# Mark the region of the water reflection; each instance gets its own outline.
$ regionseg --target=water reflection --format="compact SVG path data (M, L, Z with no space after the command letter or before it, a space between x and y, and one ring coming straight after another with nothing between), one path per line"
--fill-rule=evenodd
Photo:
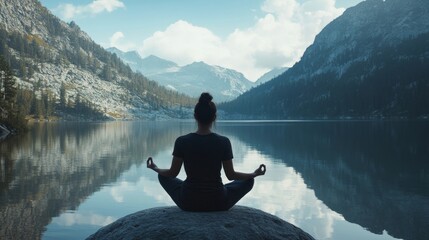
M372 123L366 122L326 122L322 123L308 122L306 123L276 124L262 126L249 124L245 127L226 126L226 132L237 137L242 141L278 161L290 166L301 175L308 187L314 190L317 197L332 210L339 213L349 222L356 223L374 233L381 234L385 230L394 237L408 239L429 239L429 125L424 122L411 123L405 122Z
M425 123L318 122L270 123L217 123L216 131L230 137L233 146L236 168L242 171L252 171L261 163L267 164L268 175L257 179L254 189L239 203L267 211L293 223L314 235L318 239L390 239L394 238L415 239L429 239L429 162L429 126ZM127 214L146 208L174 204L158 184L156 175L145 168L144 159L151 154L162 167L169 167L175 137L194 130L194 123L143 122L112 122L108 123L78 123L44 124L38 125L27 135L0 143L0 239L7 239L13 236L17 239L82 239L103 226ZM178 176L184 178L184 171Z
M33 130L25 136L17 137L1 143L0 148L0 183L0 239L10 239L13 235L13 239L40 239L45 228L54 217L67 210L75 210L89 196L107 184L114 183L122 173L129 169L132 165L142 163L148 152L156 152L171 144L171 138L179 134L180 128L165 128L162 123L88 123L84 124L72 123L62 123L58 124L42 124L34 126ZM90 220L83 221L97 223L103 225L113 219L104 220L98 215L92 215ZM72 220L63 216L65 222L80 222L88 216L74 216Z

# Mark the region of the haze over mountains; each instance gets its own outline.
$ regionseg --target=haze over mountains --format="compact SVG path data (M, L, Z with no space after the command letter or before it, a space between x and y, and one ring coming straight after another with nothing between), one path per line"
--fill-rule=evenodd
M175 63L152 55L142 59L139 54L135 51L124 52L116 48L108 48L107 50L117 55L134 70L140 72L147 77L170 89L189 95L193 97L197 97L203 92L210 92L214 97L217 102L221 102L231 100L237 97L248 90L256 84L246 78L243 74L231 69L224 68L219 66L214 66L201 62L196 62L183 66L179 66ZM271 79L264 79L265 82Z
M271 80L276 77L277 77L285 72L290 68L288 67L278 67L280 68L275 68L268 72L263 75L255 82L257 86L258 85L264 83Z
M343 15L331 22L317 35L313 44L308 47L300 61L285 73L267 83L248 91L234 101L225 104L220 108L227 111L224 117L255 118L264 119L321 118L429 118L429 1L423 0L368 0L346 10Z

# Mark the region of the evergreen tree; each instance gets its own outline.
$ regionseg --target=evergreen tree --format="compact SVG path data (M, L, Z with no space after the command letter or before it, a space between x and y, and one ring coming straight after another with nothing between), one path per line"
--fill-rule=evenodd
M16 94L17 90L15 84L15 80L13 76L12 72L7 64L1 56L0 58L0 96L1 98L0 103L1 105L6 111L11 112L13 109L14 105L16 101Z
M39 99L37 99L35 100L36 104L36 113L35 111L36 116L40 119L38 120L43 120L45 116L45 108L46 110L45 101L44 103L43 98ZM45 93L42 93L42 97L44 94Z
M30 114L31 109L33 100L33 94L31 91L23 89L18 89L17 94L17 104L19 107L18 111L20 115L24 117L29 114Z
M15 80L11 70L9 66L2 56L0 56L0 122L5 123L17 129L25 129L25 118L20 112L18 108L17 101L17 89L15 85Z
M45 90L43 95L42 96L43 105L45 109L44 110L45 115L44 116L48 119L53 116L53 115L55 108L55 98L54 94L50 91L49 90Z
M62 83L60 89L60 107L63 111L65 109L67 105L66 94L67 94L66 92L66 88L64 83Z

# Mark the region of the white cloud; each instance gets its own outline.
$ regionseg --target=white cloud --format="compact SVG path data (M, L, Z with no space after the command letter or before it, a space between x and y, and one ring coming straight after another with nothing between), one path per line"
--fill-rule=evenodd
M110 192L111 195L114 200L119 203L123 203L124 201L124 196L126 192L130 192L135 191L136 187L136 186L125 181L122 181L116 186L111 187Z
M315 35L321 31L323 27L343 12L343 9L336 9L334 0L315 0L307 1L301 4L294 0L266 0L261 9L265 12L265 16L259 19L253 27L244 30L238 29L228 37L226 43L228 48L234 49L238 58L234 63L234 67L246 73L249 77L253 78L275 67L287 66L291 66L300 59L305 50L314 40Z
M249 79L256 80L259 76L275 67L290 66L300 59L305 50L313 41L315 36L327 24L342 13L344 9L335 7L335 0L310 0L300 3L296 0L266 0L261 7L264 15L257 20L254 26L244 29L237 29L226 38L222 39L214 34L208 29L180 20L172 24L163 31L158 31L144 41L139 51L142 56L153 54L176 62L182 65L197 61L204 61L208 63L235 69L245 74Z
M109 42L109 47L115 47L121 50L126 52L131 50L135 48L136 47L134 43L128 42L125 39L125 35L123 34L124 33L119 31L117 32L116 32L110 37Z
M55 223L61 226L65 226L82 225L84 224L96 226L105 226L115 221L117 219L111 216L104 216L92 213L88 213L84 214L67 212L62 214L57 218L53 220Z
M91 3L86 5L80 5L76 6L72 4L63 4L59 5L55 11L60 13L65 20L70 20L80 15L88 15L86 14L93 15L98 14L104 12L112 12L119 8L125 8L124 3L120 0L95 0Z
M179 20L168 27L163 31L158 31L144 41L140 51L143 56L146 56L151 54L174 61L182 65L190 63L194 61L205 61L211 63L219 62L227 54L227 50L224 46L222 40L206 28L195 26L183 20Z

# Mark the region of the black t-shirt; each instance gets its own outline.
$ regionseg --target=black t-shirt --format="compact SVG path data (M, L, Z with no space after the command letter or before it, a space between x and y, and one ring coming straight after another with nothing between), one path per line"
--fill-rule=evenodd
M181 191L185 194L193 197L218 193L221 189L223 192L223 184L221 178L222 161L231 160L233 156L231 144L228 138L214 133L206 135L200 135L195 133L191 133L177 138L174 147L173 155L183 159L184 166L187 176L183 187L185 191Z

